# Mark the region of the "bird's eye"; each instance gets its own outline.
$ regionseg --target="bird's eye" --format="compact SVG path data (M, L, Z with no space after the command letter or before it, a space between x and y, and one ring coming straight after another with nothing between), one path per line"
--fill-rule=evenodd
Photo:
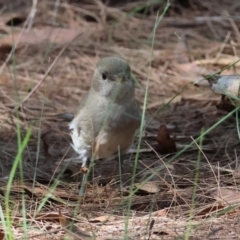
M103 74L102 72L102 76L103 80L106 80L107 79L107 75L105 71Z

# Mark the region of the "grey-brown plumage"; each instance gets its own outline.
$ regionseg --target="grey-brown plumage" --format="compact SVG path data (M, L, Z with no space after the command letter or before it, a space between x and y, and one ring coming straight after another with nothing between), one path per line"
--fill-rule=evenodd
M80 103L75 116L69 126L71 130L71 135L73 143L72 145L75 151L79 154L79 158L82 163L82 167L86 167L87 160L91 158L109 158L120 150L121 154L126 153L131 146L135 132L140 127L141 116L139 108L134 96L134 83L131 74L130 68L127 62L117 57L108 57L100 59L94 72L90 90Z

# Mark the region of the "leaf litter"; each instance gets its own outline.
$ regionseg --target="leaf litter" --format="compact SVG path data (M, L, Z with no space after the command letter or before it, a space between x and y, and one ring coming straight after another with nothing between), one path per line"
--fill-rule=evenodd
M138 9L146 1L134 1L117 6L105 4L99 1L63 2L56 9L56 1L44 1L38 1L36 14L26 22L33 6L28 6L24 11L19 8L14 9L14 15L6 3L6 11L0 14L1 24L0 29L3 35L0 39L1 60L0 89L0 179L1 183L0 192L4 197L11 168L18 151L16 124L20 125L22 138L29 127L33 127L33 133L22 158L24 181L21 180L21 171L17 171L14 183L11 187L10 202L17 216L12 215L14 239L25 239L22 225L24 220L19 207L24 196L28 219L28 239L62 239L65 233L74 239L123 239L125 232L126 216L129 215L128 239L171 239L184 237L189 230L191 237L213 239L219 238L234 239L239 237L239 177L238 170L239 140L236 128L236 120L234 116L228 118L203 137L202 143L192 141L227 114L215 107L221 102L221 97L212 93L205 80L203 85L204 76L219 72L229 64L233 64L221 73L226 74L239 74L238 56L239 33L237 29L239 4L225 0L220 4L217 0L206 3L190 0L187 7L182 6L180 1L175 1L161 21L156 33L153 52L151 53L151 38L157 12L165 7L157 2L150 4L145 13ZM124 166L126 172L123 177L125 184L119 192L118 166L113 162L98 161L94 167L84 200L79 203L78 190L81 177L79 164L64 160L76 157L70 146L67 122L57 116L65 113L72 114L83 95L87 92L95 65L99 58L110 55L118 55L128 61L136 78L136 96L142 108L145 90L149 78L148 110L135 182L136 190L132 197L131 211L127 211L130 192L131 176L136 150L125 157ZM167 139L173 140L171 151L161 154L153 148L162 142L166 143L162 135L157 143L158 128L165 125ZM179 151L191 143L190 147L170 162L175 155L175 147ZM39 212L36 211L47 195L47 200ZM199 147L203 153L198 166ZM67 228L69 223L75 228ZM74 39L80 31L81 35ZM152 178L144 183L152 174ZM198 86L193 85L197 80ZM185 90L177 95L181 89Z

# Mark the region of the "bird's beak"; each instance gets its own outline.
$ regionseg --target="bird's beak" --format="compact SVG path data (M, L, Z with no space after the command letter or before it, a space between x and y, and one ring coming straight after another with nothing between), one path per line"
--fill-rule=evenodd
M117 77L115 81L118 83L122 83L124 80L125 79L121 77Z

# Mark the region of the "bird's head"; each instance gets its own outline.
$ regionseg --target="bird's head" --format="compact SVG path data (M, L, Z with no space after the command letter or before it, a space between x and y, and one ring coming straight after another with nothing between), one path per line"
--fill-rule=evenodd
M99 60L95 69L92 81L92 88L101 95L106 97L115 98L119 100L123 98L127 99L133 97L134 97L134 83L131 75L131 71L130 67L128 63L122 59L117 57L106 57Z

